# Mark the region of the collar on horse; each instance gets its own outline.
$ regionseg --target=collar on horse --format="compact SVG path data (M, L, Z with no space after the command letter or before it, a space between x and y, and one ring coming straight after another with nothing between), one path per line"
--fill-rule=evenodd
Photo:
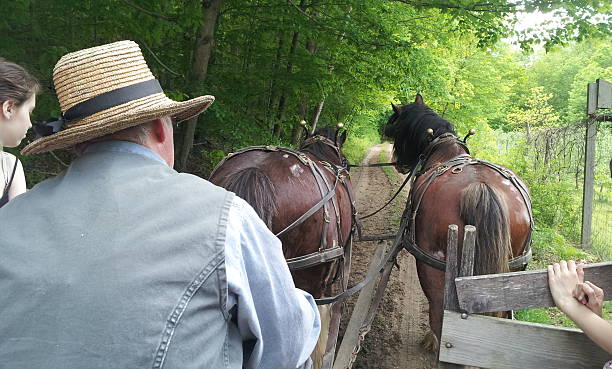
M445 261L436 258L428 254L416 245L416 218L420 204L429 186L437 178L441 176L449 170L454 174L460 173L466 165L481 164L493 169L510 181L519 191L528 210L531 229L533 229L533 219L530 196L526 187L511 171L496 164L484 160L473 158L469 155L469 150L464 142L451 133L446 133L437 137L430 143L419 157L419 159L410 176L411 188L404 214L409 217L406 227L399 232L404 233L403 237L406 250L415 256L415 258L438 270L445 271L446 267ZM438 146L446 142L454 142L463 147L467 153L459 155L434 168L423 168L426 162ZM531 243L531 231L522 254L508 261L510 271L524 270L532 256ZM427 175L419 186L415 188L414 183L420 175Z
M340 158L342 162L342 166L340 168L348 169L348 164L341 154L340 149L335 142L327 137L320 135L315 135L304 140L300 146L299 150L305 150L309 146L315 143L320 142L324 144L334 150L336 155ZM321 161L324 162L326 161Z

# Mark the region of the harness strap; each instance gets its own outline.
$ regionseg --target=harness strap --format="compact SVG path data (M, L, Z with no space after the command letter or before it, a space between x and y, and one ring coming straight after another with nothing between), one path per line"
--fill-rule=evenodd
M392 197L392 198L380 208L374 212L369 214L365 216L359 217L358 220L361 220L366 219L376 214L382 210L392 202L401 192L405 186L410 180L412 176L412 171L409 177L408 175L400 187Z
M316 265L332 261L338 259L344 255L344 247L340 246L336 246L328 249L305 255L293 258L287 259L286 260L290 270L295 270L304 269Z
M452 173L456 174L461 172L463 167L467 165L482 164L487 166L493 169L509 180L519 191L528 210L530 219L530 226L533 230L533 218L529 193L525 187L512 172L505 168L494 163L479 159L472 158L467 154L462 154L453 158L434 169L429 172L426 179L416 188L412 188L407 205L407 209L411 209L410 228L410 233L406 238L406 250L414 255L417 260L421 261L438 270L445 271L446 264L445 261L435 258L421 250L416 243L416 217L422 200L427 189L432 182L450 169ZM531 259L532 255L531 244L531 231L523 251L522 255L513 258L508 261L510 271L524 270L527 264Z
M329 199L323 203L323 217L322 230L319 249L319 253L327 248L327 237L329 224L330 220L328 202L335 194L335 190L337 183L337 177L332 191L329 191L328 187L325 181L325 176L321 171L318 165L314 165L311 161L310 167L322 197L325 197L326 190L328 195L330 195Z
M278 237L293 229L305 221L309 217L311 216L327 203L335 194L336 184L337 186L337 180L336 180L332 189L318 202L311 208L305 213L284 229L275 235Z
M365 279L352 287L334 296L317 299L315 301L317 305L329 304L344 300L359 291L386 270L390 268L395 264L395 260L399 252L403 248L402 239L401 237L397 237L394 242L394 245L388 250L386 255L375 270L376 272L368 275ZM399 232L401 233L406 229L408 217L403 216Z

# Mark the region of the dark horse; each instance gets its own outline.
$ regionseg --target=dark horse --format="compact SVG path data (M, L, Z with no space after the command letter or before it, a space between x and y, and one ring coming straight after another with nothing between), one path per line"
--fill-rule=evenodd
M299 151L273 146L262 146L245 148L229 156L212 173L210 181L235 193L247 201L275 234L285 230L279 237L282 242L284 255L288 260L296 286L319 298L330 288L343 256L343 249L351 241L352 216L354 212L350 180L341 148L346 138L346 130L342 135L335 128L323 127L305 140ZM293 228L284 230L320 202L325 204ZM329 201L322 200L327 196Z
M430 326L436 337L428 335L430 347L436 347L441 333L444 287L444 263L446 256L448 226L455 223L459 228L459 240L463 239L464 225L470 224L476 227L476 249L473 274L489 274L524 269L530 256L530 239L532 227L531 203L526 186L512 171L495 164L470 157L466 144L456 137L452 124L435 114L423 101L421 96L417 94L415 102L401 107L393 106L394 111L385 128L385 135L394 139L394 152L399 170L408 169L415 171L416 178L411 188L407 206L411 219L408 223L407 243L405 247L417 258L417 270L421 286L429 302L429 316Z

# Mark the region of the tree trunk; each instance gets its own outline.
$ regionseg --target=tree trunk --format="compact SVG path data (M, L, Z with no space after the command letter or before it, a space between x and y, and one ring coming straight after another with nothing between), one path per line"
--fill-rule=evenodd
M286 109L286 91L283 87L282 93L279 100L278 112L277 119L274 125L273 132L273 137L280 137L280 122L284 121ZM293 36L287 64L287 74L289 77L292 72L293 66L293 60L296 52L299 36L299 32L294 32ZM301 1L300 6L304 6L304 0Z
M302 126L299 122L295 122L292 138L292 143L294 147L298 146L300 142L300 139L304 131L304 126ZM306 115L306 101L302 101L299 108L299 113L300 117L304 118Z
M314 119L313 119L311 131L311 135L314 134L315 130L316 130L318 121L324 105L325 98L323 98L321 102L318 104Z
M269 98L265 117L267 121L272 121L275 115L274 108L278 105L277 100L278 92L278 82L277 80L279 72L281 62L282 54L282 50L284 47L284 38L282 34L278 37L278 43L276 57L275 61L273 64L273 74L271 79L270 88Z
M209 62L214 46L214 34L217 20L221 6L223 0L202 0L202 7L203 24L198 28L194 50L194 57L192 65L191 76L192 81L190 90L193 93L199 92L199 88L206 77ZM178 166L179 171L185 170L190 151L193 145L194 135L198 117L194 117L187 122L183 133L182 144L180 150L180 156Z

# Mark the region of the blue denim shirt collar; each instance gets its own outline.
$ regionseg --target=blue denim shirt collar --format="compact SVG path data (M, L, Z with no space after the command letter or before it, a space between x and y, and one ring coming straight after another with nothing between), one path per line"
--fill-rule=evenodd
M167 164L163 158L148 148L142 145L131 142L125 141L113 140L111 141L103 141L94 143L88 146L84 151L84 153L107 152L111 151L114 152L123 152L135 154L147 157L151 159L155 160L167 165Z

